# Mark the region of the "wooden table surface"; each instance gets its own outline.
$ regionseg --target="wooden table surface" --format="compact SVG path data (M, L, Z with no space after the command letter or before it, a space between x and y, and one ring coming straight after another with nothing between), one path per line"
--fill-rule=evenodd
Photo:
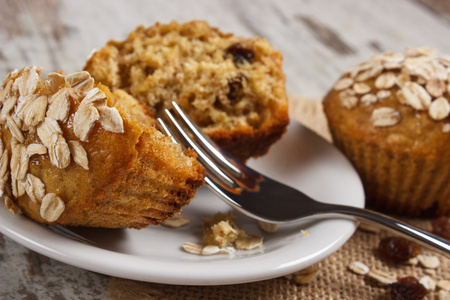
M388 50L401 51L407 46L430 46L445 54L450 52L450 0L341 0L337 1L323 0L269 0L257 1L243 0L153 1L125 0L70 1L44 0L0 0L0 76L4 77L9 71L29 65L42 66L46 72L63 69L68 73L80 70L83 66L86 58L93 49L102 47L109 39L124 39L131 30L141 24L149 26L156 22L185 21L202 18L223 31L246 36L258 35L265 38L284 55L284 69L287 79L286 87L289 95L320 99L341 73L354 65L378 52ZM109 276L87 271L58 262L29 250L0 233L0 299L104 299L108 297Z

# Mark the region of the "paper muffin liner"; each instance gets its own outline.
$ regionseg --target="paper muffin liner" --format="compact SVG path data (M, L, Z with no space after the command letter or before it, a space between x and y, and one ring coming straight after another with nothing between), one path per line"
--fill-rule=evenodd
M422 216L431 216L450 215L450 164L444 158L428 161L424 158L416 158L404 153L397 153L366 142L357 140L350 136L343 134L334 128L330 128L335 145L344 153L354 166L360 176L364 186L366 198L366 207L372 209L398 215L415 217Z

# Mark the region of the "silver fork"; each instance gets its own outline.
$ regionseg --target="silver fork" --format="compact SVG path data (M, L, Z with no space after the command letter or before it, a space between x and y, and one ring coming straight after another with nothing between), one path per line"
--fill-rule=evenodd
M323 203L315 200L297 190L283 184L255 171L233 157L218 146L192 122L175 102L172 102L173 109L165 111L167 125L160 117L158 120L161 131L186 148L192 148L198 155L199 162L205 167L207 175L204 182L222 199L237 210L255 219L270 223L286 223L319 219L342 218L364 221L395 231L443 254L450 258L450 243L446 240L387 216L370 210L356 207Z

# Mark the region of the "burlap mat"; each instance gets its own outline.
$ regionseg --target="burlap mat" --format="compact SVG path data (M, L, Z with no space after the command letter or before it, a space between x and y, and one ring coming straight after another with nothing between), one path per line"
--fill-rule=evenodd
M375 251L381 238L392 234L382 231L376 233L358 229L350 240L340 249L332 255L318 264L319 271L314 279L308 284L298 284L284 277L259 282L235 285L219 286L182 286L158 284L127 280L118 278L111 278L109 287L110 299L220 299L225 300L246 299L389 299L388 288L349 271L347 266L354 261L360 261L371 267L388 273L398 277L413 276L419 279L426 274L424 268L418 265L413 266L390 264L378 257ZM331 140L327 128L320 102L297 97L291 99L290 116L325 138ZM421 253L435 255L439 257L441 265L435 271L435 275L431 276L437 281L443 279L450 279L450 260L425 249L421 249ZM429 230L431 226L430 220L410 220L405 221L422 228ZM427 295L425 299L438 299L436 291Z

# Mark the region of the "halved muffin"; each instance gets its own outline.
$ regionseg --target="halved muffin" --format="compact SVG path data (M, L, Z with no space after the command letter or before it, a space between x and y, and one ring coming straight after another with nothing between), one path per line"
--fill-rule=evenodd
M277 51L264 39L258 37L246 38L224 33L202 21L193 21L182 24L173 21L169 24L156 24L148 29L141 26L129 34L125 41L111 41L91 56L84 68L92 74L95 80L109 86L112 90L123 89L137 99L147 104L157 116L174 101L213 139L226 150L241 160L265 154L271 145L281 137L289 121L285 88L285 77L282 71L282 55Z
M141 228L151 224L157 224L179 212L193 197L197 188L203 183L204 169L196 160L196 155L191 151L184 151L156 129L152 119L141 110L136 108L139 104L123 93L116 93L115 97L128 99L120 101L122 106L113 106L113 96L105 85L95 84L89 73L84 71L65 76L61 73L50 73L46 78L42 78L42 68L27 67L7 75L0 90L1 109L0 114L1 149L0 172L1 183L0 191L8 208L14 212L21 212L40 223L117 228L131 227Z

